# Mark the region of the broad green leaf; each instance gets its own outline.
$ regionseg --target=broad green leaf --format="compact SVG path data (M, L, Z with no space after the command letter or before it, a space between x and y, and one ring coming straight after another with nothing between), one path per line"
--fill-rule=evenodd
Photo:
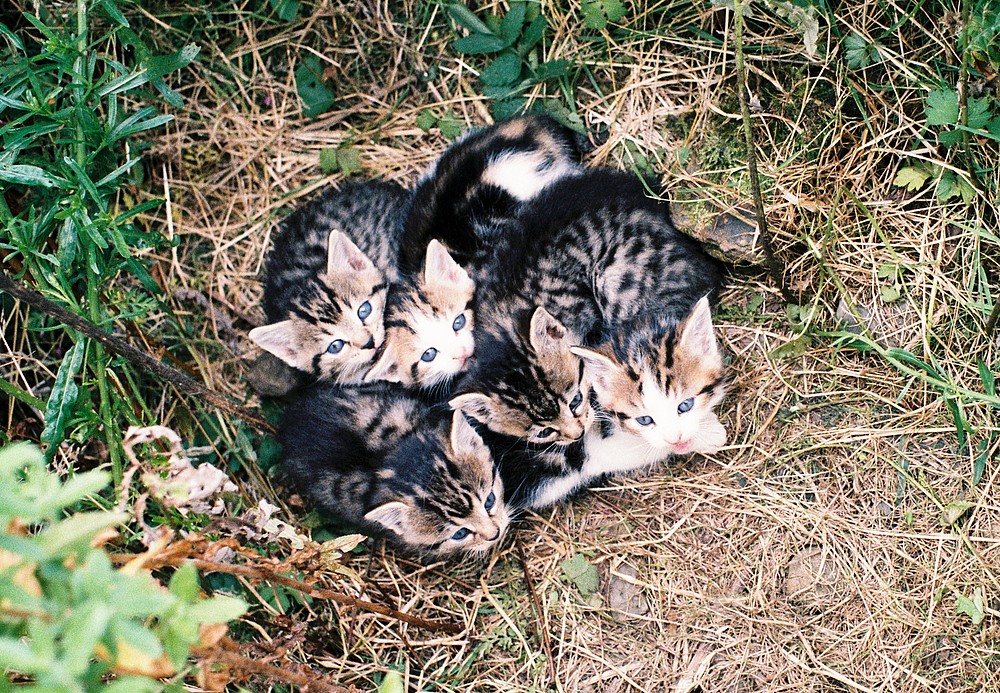
M844 52L848 67L854 69L863 68L874 63L882 61L877 45L869 42L857 33L853 32L843 39L843 45Z
M342 146L337 149L337 160L340 171L348 176L363 172L363 168L360 158L360 154L357 149L351 146Z
M453 3L448 5L447 11L454 21L466 29L473 33L479 33L486 34L491 33L489 27L463 4L459 3Z
M583 554L577 553L570 558L562 561L560 565L565 579L574 583L582 596L586 598L596 593L599 587L599 577L596 569L586 558Z
M970 509L974 507L974 503L967 501L953 501L947 505L942 513L940 520L943 526L950 527L959 521Z
M439 119L437 124L442 136L449 140L454 140L463 132L465 128L464 124L453 116L449 115L445 115Z
M893 186L904 187L910 191L916 191L923 187L930 175L928 172L916 167L903 167L898 172L893 182Z
M64 221L57 238L57 247L56 256L61 267L71 267L76 257L79 247L79 241L75 223L71 217L67 217Z
M91 660L95 646L103 638L112 614L112 606L102 603L92 603L76 609L62 625L62 661L73 676L80 676L85 672Z
M45 426L40 436L40 441L46 445L46 457L51 460L59 444L63 441L66 427L79 393L75 379L80 370L85 350L83 339L73 345L65 355L58 371L46 406L45 419Z
M169 582L169 591L185 602L188 603L194 602L200 593L200 588L197 571L193 564L189 563L184 563L174 572Z
M802 334L772 350L769 354L772 358L779 359L795 357L803 355L811 346L811 337L806 334Z
M481 54L497 52L507 47L508 44L500 37L490 34L475 33L458 39L454 41L453 48L458 52L466 54Z
M973 625L978 626L985 620L985 591L982 585L975 587L971 599L956 591L954 593L956 600L956 614L967 614L972 621Z
M502 99L494 101L489 107L491 115L496 119L500 120L516 116L522 113L525 105L526 101L523 97L507 97Z
M309 118L314 118L326 112L334 103L336 99L335 93L327 86L323 79L323 69L318 57L310 55L304 58L295 72L296 91L299 96L303 106L303 115Z
M979 374L984 386L984 393L991 396L996 396L996 390L995 375L993 372L981 358L977 358L977 366Z
M897 301L900 299L901 295L900 289L898 285L893 284L893 285L884 286L880 287L880 297L883 302L888 303L892 303Z
M968 103L967 122L968 127L976 130L985 129L991 119L992 115L990 107L990 102L988 98L971 98Z
M435 126L438 120L436 116L428 108L419 113L416 119L416 125L425 132L427 132Z
M126 27L130 27L128 20L122 13L113 0L100 0L99 5L113 22L119 26Z
M158 127L172 120L174 116L169 114L161 115L156 115L156 109L152 107L146 107L141 109L116 125L108 132L108 142L112 143L129 136Z
M501 54L486 68L480 73L480 78L485 84L493 86L508 85L515 83L519 80L521 69L521 59L516 53L508 51Z
M526 10L526 2L513 0L510 3L510 9L504 16L500 26L500 36L505 42L507 46L513 45L520 35L525 20Z
M582 0L581 7L584 17L584 22L587 27L598 30L604 29L609 21L614 23L619 22L626 16L626 10L621 0Z
M114 182L132 168L135 164L139 162L139 158L129 159L129 160L93 184L97 187L100 187Z
M567 60L558 59L545 62L539 65L535 70L535 78L539 81L545 81L559 78L565 76L569 68L570 64Z
M6 670L28 674L35 673L44 669L51 664L46 658L38 656L29 645L22 641L8 638L0 637L0 660Z
M339 168L337 154L337 150L332 147L326 147L320 150L319 161L320 170L323 174L328 175L336 172Z
M33 186L40 186L48 188L55 187L68 187L68 181L61 177L53 175L38 166L23 164L12 164L5 166L0 166L0 180L22 185Z
M299 0L269 0L269 3L274 10L276 15L281 21L288 22L292 21L297 17L299 8Z
M928 125L938 126L943 125L952 125L958 122L959 111L957 91L950 89L940 89L930 92L926 98L925 111Z
M75 504L81 500L106 488L111 482L111 474L102 470L92 470L85 472L78 472L67 480L55 494L46 499L46 505L54 509L63 509Z
M894 278L898 276L900 272L900 267L897 263L883 262L878 266L877 273L878 278L883 279L890 278Z
M226 596L216 596L205 600L197 602L189 606L187 612L188 617L199 624L206 623L212 624L221 623L226 623L240 617L247 611L248 605L243 600Z
M43 554L51 558L60 558L86 548L98 532L121 524L129 517L124 513L101 511L76 513L37 534L37 543Z
M120 641L129 643L130 646L152 658L158 658L163 652L163 647L156 633L142 626L141 623L127 618L123 618L121 612L116 609L117 613L109 625L110 642L115 643Z
M518 51L523 56L541 40L547 27L547 20L542 15L532 20L522 34L521 40L518 45Z

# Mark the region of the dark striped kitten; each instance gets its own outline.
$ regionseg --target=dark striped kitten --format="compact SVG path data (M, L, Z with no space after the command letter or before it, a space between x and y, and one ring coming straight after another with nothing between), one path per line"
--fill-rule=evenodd
M498 546L510 524L503 484L494 466L489 449L460 412L452 414L433 409L396 386L381 384L345 389L329 384L318 384L306 390L286 411L278 437L283 447L282 462L286 475L319 509L376 536L382 536L409 552L432 557L460 552L482 554Z
M397 279L396 262L401 225L409 199L407 191L393 183L370 181L326 189L315 199L298 209L283 222L267 258L263 308L269 324L250 331L250 337L264 349L313 380L328 379L344 383L358 382L371 366L384 337L383 313L390 281Z

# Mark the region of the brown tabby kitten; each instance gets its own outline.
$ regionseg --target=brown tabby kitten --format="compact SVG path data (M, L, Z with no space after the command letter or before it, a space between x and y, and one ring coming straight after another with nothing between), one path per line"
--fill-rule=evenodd
M397 386L382 383L347 389L323 382L307 389L286 411L279 435L283 450L282 464L288 477L319 509L369 533L384 537L408 552L429 556L442 556L459 552L482 554L498 546L510 524L503 486L488 448L463 415L431 408Z

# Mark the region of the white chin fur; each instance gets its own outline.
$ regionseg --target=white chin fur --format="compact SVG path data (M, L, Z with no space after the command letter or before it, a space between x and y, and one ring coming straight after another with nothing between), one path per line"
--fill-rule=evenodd
M690 452L709 453L715 453L725 445L727 441L727 434L725 429L716 415L713 413L704 419L691 441L691 445Z

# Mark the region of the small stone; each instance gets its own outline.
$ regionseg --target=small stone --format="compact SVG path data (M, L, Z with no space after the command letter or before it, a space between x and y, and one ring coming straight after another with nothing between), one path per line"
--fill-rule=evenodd
M627 616L643 616L649 611L649 606L640 586L636 584L638 572L632 565L624 563L610 573L608 584L608 604L611 609Z
M880 501L876 507L877 512L883 517L887 518L891 517L894 513L894 508L889 504L884 501Z
M854 311L853 313L845 300L841 296L836 311L836 319L838 323L842 325L845 330L853 334L862 334L870 325L871 313L869 309L860 303L854 304ZM862 322L859 322L859 317Z
M839 572L832 555L821 547L812 546L804 549L791 559L788 565L784 589L789 598L805 606L819 606L832 598L836 590Z

